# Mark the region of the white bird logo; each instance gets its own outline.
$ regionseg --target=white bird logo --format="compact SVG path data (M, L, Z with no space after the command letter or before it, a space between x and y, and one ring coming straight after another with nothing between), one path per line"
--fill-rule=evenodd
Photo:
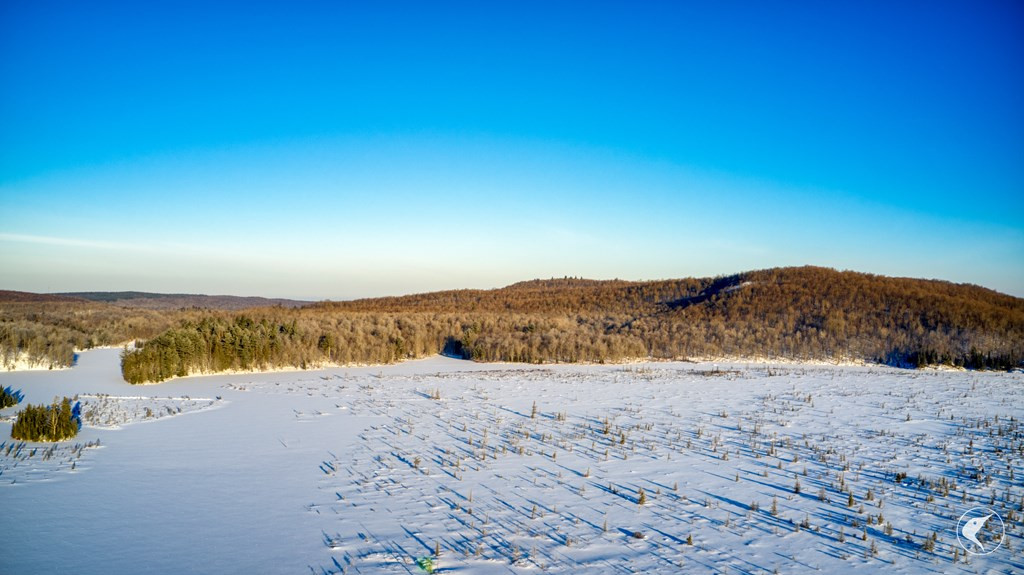
M994 514L990 514L984 517L977 517L969 520L964 523L961 529L961 534L968 540L975 544L984 552L985 548L979 541L977 538L977 534L985 524Z

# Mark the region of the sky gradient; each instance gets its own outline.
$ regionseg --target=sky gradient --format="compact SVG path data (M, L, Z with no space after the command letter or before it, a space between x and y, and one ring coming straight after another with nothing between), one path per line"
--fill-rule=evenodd
M969 282L1024 297L1024 6L1017 2L793 2L783 6L746 2L586 3L215 3L57 3L41 1L0 3L0 288L35 292L129 290L342 299L466 287L489 288L538 277L650 279L712 275L779 266L811 264L876 273Z

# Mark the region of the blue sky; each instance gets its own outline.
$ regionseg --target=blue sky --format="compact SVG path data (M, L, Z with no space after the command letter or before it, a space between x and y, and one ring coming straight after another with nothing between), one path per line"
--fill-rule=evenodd
M844 2L486 3L291 2L287 3L58 3L3 2L0 11L0 288L34 291L135 290L339 299L465 287L489 288L539 276L644 279L712 275L777 266L812 264L867 272L970 282L1024 297L1024 53L1024 7L1018 2Z

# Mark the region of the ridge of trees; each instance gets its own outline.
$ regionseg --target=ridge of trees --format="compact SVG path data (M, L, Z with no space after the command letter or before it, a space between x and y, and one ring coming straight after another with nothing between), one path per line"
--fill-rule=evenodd
M156 381L188 373L319 365L327 363L387 363L441 352L477 361L544 362L589 362L706 357L756 357L797 360L863 360L911 367L942 364L984 369L1011 369L1024 361L1024 300L975 286L804 267L763 270L715 278L637 282L564 279L526 282L494 290L460 290L342 302L323 302L296 310L265 308L234 316L224 313L195 316L123 356L124 377L131 382Z

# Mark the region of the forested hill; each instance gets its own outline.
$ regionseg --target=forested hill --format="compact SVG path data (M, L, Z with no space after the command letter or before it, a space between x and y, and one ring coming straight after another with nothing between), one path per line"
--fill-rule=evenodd
M1020 366L1024 355L1024 300L983 288L938 281L886 277L811 267L753 271L726 277L638 282L567 279L524 282L496 290L461 290L343 302L323 302L297 310L264 308L237 315L214 313L194 314L125 358L122 369L129 382L156 381L188 373L332 363L382 363L442 352L478 361L547 362L583 362L720 357L873 361L912 367L933 364L1006 369Z
M566 314L602 312L635 314L645 316L690 310L687 314L721 317L733 321L752 321L795 315L811 326L825 317L875 317L879 321L897 312L930 316L934 322L956 324L996 315L1007 321L1023 319L1024 300L978 286L941 281L890 277L808 266L746 272L724 277L631 282L619 280L597 281L572 278L528 281L493 290L458 290L340 302L320 302L309 307L325 311L471 313L521 313Z

